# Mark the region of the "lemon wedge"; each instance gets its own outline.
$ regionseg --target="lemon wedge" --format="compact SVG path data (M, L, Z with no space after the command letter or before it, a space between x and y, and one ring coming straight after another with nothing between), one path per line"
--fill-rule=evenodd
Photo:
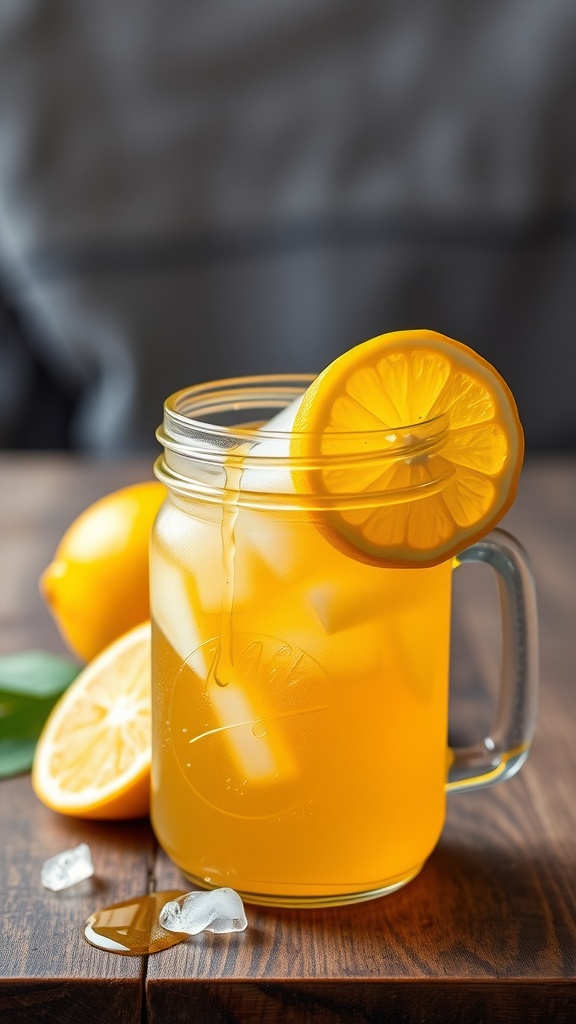
M151 748L151 631L148 621L119 638L85 667L56 704L46 722L36 747L32 771L32 786L39 799L51 809L73 816L100 819L126 819L140 817L148 813L149 799Z

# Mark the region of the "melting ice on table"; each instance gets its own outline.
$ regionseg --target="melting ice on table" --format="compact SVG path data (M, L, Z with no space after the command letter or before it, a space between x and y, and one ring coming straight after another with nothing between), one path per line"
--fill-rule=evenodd
M65 850L46 860L41 869L41 882L48 889L56 892L76 884L92 876L94 872L90 849L86 843L82 843L74 848Z
M246 930L247 921L242 900L238 893L230 888L224 887L208 891L194 891L165 904L160 913L159 923L166 930L194 935L206 930L218 933L225 933Z

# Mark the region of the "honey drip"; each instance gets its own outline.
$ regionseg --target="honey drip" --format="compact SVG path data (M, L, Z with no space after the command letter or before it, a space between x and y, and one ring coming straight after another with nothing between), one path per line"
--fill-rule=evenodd
M224 687L231 682L233 674L233 616L235 569L235 526L238 515L238 503L240 495L240 482L243 470L242 466L232 466L226 465L226 499L223 506L221 530L222 544L222 557L224 573L224 581L221 606L221 626L217 649L209 674L219 686Z

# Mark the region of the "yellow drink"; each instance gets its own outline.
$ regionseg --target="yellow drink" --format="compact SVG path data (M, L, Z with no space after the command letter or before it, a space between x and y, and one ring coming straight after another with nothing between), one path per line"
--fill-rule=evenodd
M322 904L373 895L413 878L435 845L444 822L451 562L420 570L380 569L348 557L326 541L308 513L234 508L231 532L223 506L175 497L159 515L152 559L154 698L153 824L163 847L185 874L200 885L228 885L257 901Z
M506 533L484 535L512 502L522 455L521 429L509 390L491 367L464 346L428 332L401 332L363 344L334 362L317 378L262 377L220 381L185 389L168 398L158 436L165 449L155 469L170 491L155 524L151 558L151 608L153 631L152 821L160 843L183 872L198 885L233 887L252 902L292 905L340 904L379 896L411 880L434 848L444 821L446 791L485 786L515 773L526 758L534 723L537 656L536 610L531 570L519 545ZM502 606L503 662L500 700L493 733L472 747L447 751L451 571L456 553L459 560L486 562L498 574Z

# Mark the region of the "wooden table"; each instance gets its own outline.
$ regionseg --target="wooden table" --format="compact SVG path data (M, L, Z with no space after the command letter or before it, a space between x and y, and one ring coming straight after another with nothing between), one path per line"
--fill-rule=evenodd
M147 959L119 957L91 948L82 938L82 924L93 909L149 890L182 886L182 879L158 848L148 824L96 824L66 819L45 809L33 796L27 774L0 783L0 891L1 895L0 1022L46 1021L140 1022L266 1022L407 1021L465 1024L576 1021L576 537L576 461L567 458L534 461L525 468L519 499L504 525L519 537L532 556L538 583L541 626L541 696L536 739L528 763L512 781L484 791L452 796L442 840L418 878L403 890L379 900L342 909L278 911L247 906L249 930L237 936L200 936ZM84 506L111 489L150 476L150 461L98 462L64 456L4 455L0 458L0 652L35 646L63 653L63 646L37 592L37 578L66 526ZM498 672L497 616L492 581L481 567L458 573L454 618L452 736L478 740L489 719L489 696ZM39 870L46 857L83 840L91 844L97 877L59 895L43 890Z

